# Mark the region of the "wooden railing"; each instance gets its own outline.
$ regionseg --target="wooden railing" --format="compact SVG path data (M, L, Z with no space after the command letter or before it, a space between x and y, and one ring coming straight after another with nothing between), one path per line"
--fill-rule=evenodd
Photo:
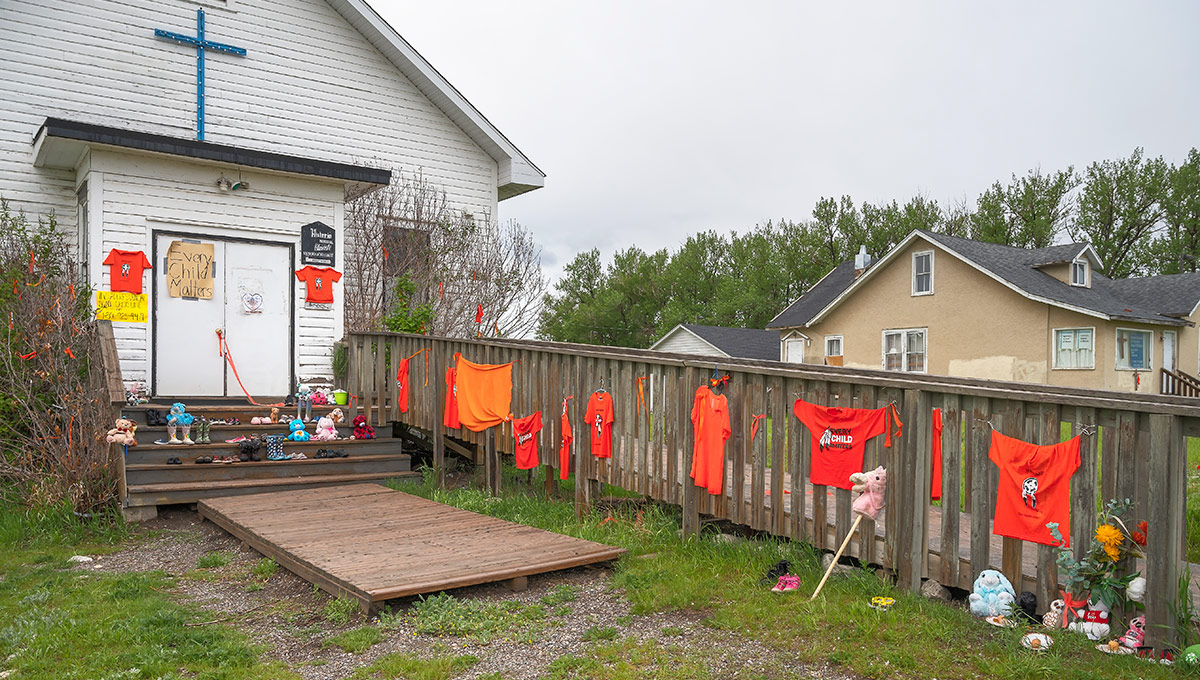
M1175 595L1184 555L1186 436L1200 436L1200 407L1191 399L1004 382L731 359L719 361L719 372L732 378L727 390L733 434L726 447L724 492L713 497L689 479L693 434L689 413L694 392L715 370L712 358L619 348L503 339L464 340L397 334L369 333L349 336L351 416L362 410L375 422L398 420L432 435L436 468L442 470L446 443L480 452L490 486L499 485L499 454L513 451L510 424L479 433L443 428L444 373L456 353L473 362L495 365L514 361L512 412L519 417L541 410L543 426L538 443L548 484L556 476L562 400L572 394L569 411L575 438L572 461L577 509L582 513L597 497L601 481L682 507L685 533L698 532L701 515L724 519L831 550L845 535L852 521L850 492L809 483L810 435L791 411L797 398L818 404L874 408L897 404L905 431L886 449L880 436L867 443L865 468L888 467L887 509L878 524L865 520L847 553L894 571L902 588L916 591L925 577L968 590L981 569L1000 568L1019 589L1034 590L1043 608L1059 595L1054 548L991 535L999 470L987 459L992 429L1035 443L1060 442L1065 431L1081 435L1081 465L1071 480L1071 544L1078 555L1087 549L1094 531L1098 504L1114 497L1134 500L1133 521L1149 520L1153 544L1141 569L1148 580L1147 637L1162 643L1173 638L1168 605ZM614 455L608 460L592 458L582 416L588 397L602 381L615 398ZM401 359L429 347L428 373L423 355L411 362L409 411L401 415L396 406L395 368ZM943 459L942 501L930 502L932 454ZM932 408L941 408L943 440L931 443ZM765 414L756 437L751 436L752 415ZM640 403L637 379L641 377L646 404Z
M1190 397L1200 397L1200 381L1186 373L1173 371L1162 367L1160 371L1161 394Z

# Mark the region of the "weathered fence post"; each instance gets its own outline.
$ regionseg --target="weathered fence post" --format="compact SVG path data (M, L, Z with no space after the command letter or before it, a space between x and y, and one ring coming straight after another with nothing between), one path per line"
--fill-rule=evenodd
M904 434L896 445L903 446L897 478L896 507L889 508L888 512L898 511L897 525L899 537L896 544L897 554L894 561L897 570L898 586L913 592L919 592L922 584L926 515L928 500L928 472L931 464L930 433L931 399L929 394L921 390L904 390L903 411Z
M426 376L433 384L430 430L433 448L433 462L436 475L438 488L445 488L446 469L445 456L444 426L442 416L444 405L444 372L438 370L445 352L442 342L432 341L428 359L430 368L426 371L434 374Z
M1171 609L1178 589L1185 536L1185 508L1186 456L1181 419L1172 415L1150 414L1150 450L1149 463L1150 487L1156 491L1149 498L1149 521L1153 535L1153 548L1146 552L1146 644L1159 649L1176 645L1178 641Z
M682 443L683 455L683 469L682 474L686 477L682 480L683 492L682 515L682 531L685 538L699 534L700 527L697 503L697 488L690 474L692 467L692 459L694 452L695 428L689 416L687 419L686 434ZM700 370L690 366L686 369L684 385L686 389L693 389L699 382L701 378ZM734 483L743 483L744 473L735 470Z

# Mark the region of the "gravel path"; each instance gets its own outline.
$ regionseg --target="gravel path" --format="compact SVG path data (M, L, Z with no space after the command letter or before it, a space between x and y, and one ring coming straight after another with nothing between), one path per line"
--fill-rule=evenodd
M263 556L190 510L167 508L155 519L142 525L132 546L78 568L123 572L161 570L179 579L172 595L212 613L210 625L236 626L267 647L264 657L282 661L307 680L337 680L389 653L401 651L422 655L471 654L481 660L459 677L474 678L498 671L505 680L519 680L542 677L550 663L566 655L585 655L592 644L581 639L593 627L614 626L621 637L703 652L713 676L802 677L838 679L855 677L829 667L800 664L755 642L704 626L701 613L678 612L634 617L622 593L610 585L611 572L605 568L586 567L530 577L528 590L514 594L497 583L455 590L454 597L536 604L556 587L567 583L575 588L579 598L569 603L570 614L553 617L552 623L533 635L532 640L512 641L499 637L487 643L463 638L440 638L417 634L406 621L384 630L385 640L356 655L325 644L329 638L366 623L357 609L346 625L332 625L323 614L330 597L282 568L264 582L249 572ZM223 552L231 558L224 566L197 571L198 559L213 552ZM411 598L390 603L397 609L407 609Z

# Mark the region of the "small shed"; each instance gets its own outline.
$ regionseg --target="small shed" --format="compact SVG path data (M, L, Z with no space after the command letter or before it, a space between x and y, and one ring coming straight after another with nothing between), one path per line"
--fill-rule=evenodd
M733 328L692 324L679 324L651 346L650 350L721 357L743 358L776 361L780 361L780 337L777 332L757 329Z

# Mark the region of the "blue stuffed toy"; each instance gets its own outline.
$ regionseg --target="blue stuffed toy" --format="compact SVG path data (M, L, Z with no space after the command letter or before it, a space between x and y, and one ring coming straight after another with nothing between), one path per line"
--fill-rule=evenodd
M1012 614L1012 604L1016 601L1015 592L1009 580L999 571L989 569L982 571L974 583L974 591L968 597L971 614L981 617L1006 616Z
M190 427L194 419L194 415L186 413L186 406L182 403L176 401L171 408L167 420L167 430L169 437L168 444L192 444L194 443L189 436ZM181 428L182 440L176 438L176 428Z
M288 435L288 439L299 442L305 442L310 440L310 436L305 429L305 422L298 418L291 421L290 424L291 433Z

